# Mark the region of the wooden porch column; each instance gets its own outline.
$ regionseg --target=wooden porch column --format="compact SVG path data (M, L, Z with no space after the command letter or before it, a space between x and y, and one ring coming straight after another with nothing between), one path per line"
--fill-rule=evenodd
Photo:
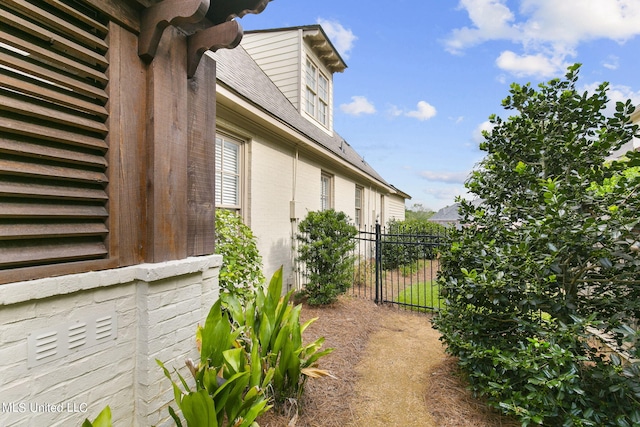
M148 81L148 107L147 127L149 172L147 176L147 225L148 245L147 262L159 262L187 257L187 163L188 155L187 142L188 114L186 66L186 36L173 27L169 27L165 31L160 41L155 59L149 64Z

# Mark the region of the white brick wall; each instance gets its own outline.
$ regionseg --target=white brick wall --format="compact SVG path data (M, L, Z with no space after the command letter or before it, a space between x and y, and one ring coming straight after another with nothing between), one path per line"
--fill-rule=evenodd
M0 426L80 426L86 417L93 419L107 404L111 407L115 426L130 426L169 425L167 407L170 403L175 407L170 383L155 362L158 357L169 368L182 368L186 357L196 358L195 333L198 323L203 323L209 309L218 297L218 273L222 257L215 255L156 264L147 264L106 271L95 272L9 284L0 286ZM35 331L46 330L103 314L115 313L118 325L115 337L91 347L80 346L61 358L54 357L32 366L28 364L28 336Z

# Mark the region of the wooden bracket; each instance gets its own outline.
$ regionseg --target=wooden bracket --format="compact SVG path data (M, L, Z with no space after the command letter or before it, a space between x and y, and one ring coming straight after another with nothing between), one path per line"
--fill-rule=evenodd
M163 0L163 1L142 11L138 51L139 56L146 61L151 61L155 55L161 37L165 28L170 25L179 25L187 23L196 23L200 21L205 17L210 5L210 0Z
M215 51L222 48L232 49L238 46L243 36L243 29L237 21L231 20L197 32L187 38L187 46L188 50L187 57L187 74L189 79L194 76L202 56L207 50Z

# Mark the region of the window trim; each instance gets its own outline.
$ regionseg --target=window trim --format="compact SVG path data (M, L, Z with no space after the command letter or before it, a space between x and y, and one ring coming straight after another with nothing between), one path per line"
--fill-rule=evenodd
M326 210L333 209L334 195L333 197L334 185L334 176L326 172L322 171L321 174L320 202L320 210ZM326 186L324 184L325 180L327 182ZM325 187L327 192L325 194Z
M231 210L236 212L242 215L244 202L244 172L245 168L244 161L244 154L246 141L240 138L232 136L223 132L216 132L215 140L215 157L214 172L215 176L214 197L216 208ZM218 168L218 161L219 157L218 146L218 139L233 144L238 147L237 154L237 172L221 171ZM220 179L220 173L234 174L237 179L236 200L236 204L223 203L222 194L218 195L218 190L223 188L217 186L222 184Z
M330 80L315 62L307 55L305 63L305 93L306 95L304 112L314 118L318 123L329 129L330 103ZM323 88L321 82L327 83ZM323 97L320 93L324 93Z
M355 187L355 198L354 203L355 207L354 212L354 220L356 227L361 228L362 224L362 216L364 201L364 187L356 184Z

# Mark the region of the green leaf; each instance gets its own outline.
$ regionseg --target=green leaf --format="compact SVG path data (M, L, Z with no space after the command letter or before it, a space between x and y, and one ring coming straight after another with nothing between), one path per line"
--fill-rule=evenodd
M185 395L182 401L181 409L189 427L218 427L218 424L213 400L209 396L206 390L199 390L199 391Z
M98 415L92 423L87 419L83 422L82 427L112 427L112 416L110 407L106 406Z

